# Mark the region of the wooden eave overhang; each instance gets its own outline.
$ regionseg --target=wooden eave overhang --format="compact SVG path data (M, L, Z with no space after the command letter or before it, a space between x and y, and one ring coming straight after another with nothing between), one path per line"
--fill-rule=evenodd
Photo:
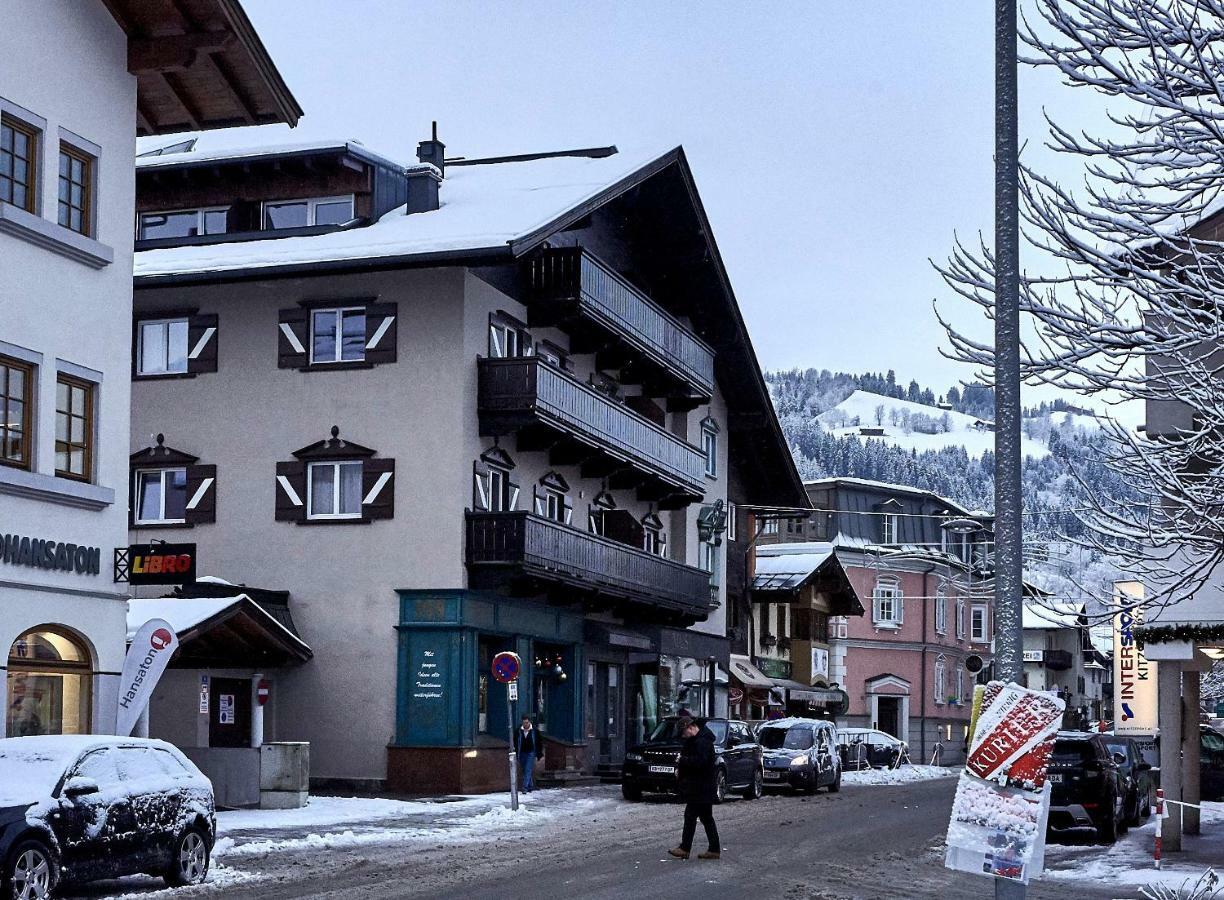
M238 0L102 0L128 38L128 69L137 79L137 135L146 136L247 125L282 123L295 126L303 111L283 79Z

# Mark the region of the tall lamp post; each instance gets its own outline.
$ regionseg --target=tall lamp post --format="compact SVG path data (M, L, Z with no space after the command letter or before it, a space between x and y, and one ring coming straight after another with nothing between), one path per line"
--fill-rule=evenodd
M1017 0L996 0L995 37L995 378L995 544L996 672L1000 680L1018 682L1022 679L1022 552L1020 413L1019 216L1017 38ZM1024 885L1005 879L995 879L995 898L1024 898Z

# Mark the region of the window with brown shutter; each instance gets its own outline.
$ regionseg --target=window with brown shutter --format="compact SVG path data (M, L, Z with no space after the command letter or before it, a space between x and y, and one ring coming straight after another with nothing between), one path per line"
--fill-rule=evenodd
M218 326L219 317L215 314L201 314L191 316L188 321L188 341L187 373L192 374L210 373L218 371L218 347L219 343Z
M156 444L131 454L129 461L131 473L130 481L129 526L136 528L161 527L185 527L216 522L216 466L198 464L196 456L164 445L164 435L158 433Z
M397 303L370 303L365 308L366 340L364 354L365 362L374 365L395 363L397 359Z
M278 462L276 474L276 520L315 525L324 524L367 523L377 520L393 518L394 512L394 459L376 458L374 450L340 438L338 427L332 426L331 437L294 451L294 461Z
M395 461L390 458L380 458L363 460L362 487L362 507L363 515L367 520L387 519L394 518L394 483Z
M280 310L278 321L278 367L314 370L360 368L397 362L397 303L378 303L370 300L338 300L324 303L312 301L304 303L298 307Z
M306 367L308 359L307 348L310 342L309 310L299 307L280 310L278 324L278 367L298 369Z
M276 495L275 517L276 521L302 522L306 521L306 463L299 460L280 462L276 464Z
M186 492L187 502L185 510L186 524L193 525L214 523L216 519L216 465L192 465L186 467Z

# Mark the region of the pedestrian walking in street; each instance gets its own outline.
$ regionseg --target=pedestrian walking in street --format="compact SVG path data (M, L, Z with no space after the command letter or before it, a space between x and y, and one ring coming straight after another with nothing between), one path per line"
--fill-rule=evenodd
M540 749L538 737L529 716L523 715L521 729L516 737L516 751L522 766L522 782L524 792L531 793L534 788L534 765Z
M679 721L680 733L683 741L678 766L680 796L686 801L681 843L679 847L669 850L669 854L680 859L689 858L697 822L701 822L707 834L708 850L697 855L699 859L720 859L721 853L720 841L712 810L716 797L716 758L713 733L687 717Z

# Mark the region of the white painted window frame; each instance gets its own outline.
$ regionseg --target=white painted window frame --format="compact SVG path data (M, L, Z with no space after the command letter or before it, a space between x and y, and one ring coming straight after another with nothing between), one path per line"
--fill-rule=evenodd
M141 319L137 321L137 376L181 375L189 373L192 347L190 345L190 321L188 316L175 316L158 319ZM162 327L165 333L167 352L169 348L169 326L178 323L185 325L187 329L186 349L183 368L171 370L168 366L168 354L167 358L167 368L162 371L147 371L145 365L145 351L144 330L146 326L157 325Z
M332 489L333 509L339 509L341 492L340 468L355 466L364 474L364 463L360 460L327 460L308 463L306 474L306 515L308 520L353 520L363 518L363 500L360 489L358 493L358 507L355 513L334 512L330 513L314 513L313 470L322 467L332 467L334 471Z
M133 521L137 526L146 525L186 524L186 518L169 518L165 517L166 499L166 479L168 474L175 472L183 472L184 480L184 493L185 499L190 500L186 496L186 466L172 466L170 467L140 469L136 471L136 495L134 499ZM144 475L157 474L159 478L159 518L149 519L140 517L140 511L143 505Z
M970 623L969 632L970 642L975 643L986 643L988 639L988 607L984 604L974 604L970 609ZM980 611L981 617L981 628L979 632L977 626L977 615Z
M360 356L352 359L343 359L342 331L343 314L347 312L359 312L365 319L367 315L366 306L353 306L322 307L309 310L309 345L310 365L331 365L356 363L365 361L367 348L364 336L364 328ZM332 313L335 326L335 348L336 358L330 359L321 359L315 357L316 316L322 313Z
M228 232L209 232L205 231L206 214L213 212L228 212L232 207L228 205L191 208L169 209L139 212L138 215L136 240L172 240L180 238L142 238L145 217L179 215L190 213L195 213L197 217L197 236L204 236L210 234L223 234Z
M307 227L313 227L316 223L316 211L318 205L346 201L350 202L350 221L355 215L355 194L322 197L298 198L263 201L261 205L261 221L262 229L268 231L285 230L275 228L270 225L268 217L268 207L284 206L303 203L307 204Z

